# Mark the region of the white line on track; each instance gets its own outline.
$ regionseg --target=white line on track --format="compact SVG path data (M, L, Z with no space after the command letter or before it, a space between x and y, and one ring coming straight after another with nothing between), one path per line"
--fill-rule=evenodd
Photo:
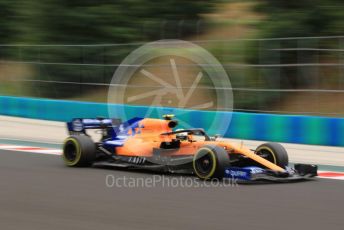
M60 149L54 149L37 147L27 146L12 145L8 145L0 144L0 149L3 150L15 151L28 152L42 154L60 155L62 154L62 150Z

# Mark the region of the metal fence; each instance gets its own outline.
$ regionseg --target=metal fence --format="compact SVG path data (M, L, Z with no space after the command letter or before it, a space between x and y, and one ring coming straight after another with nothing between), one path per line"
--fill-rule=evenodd
M246 111L297 114L310 114L342 117L344 113L344 36L332 36L330 37L305 37L283 38L249 39L205 40L193 40L192 42L206 49L218 59L228 74L232 85L228 90L232 90L234 94L234 111ZM0 94L4 95L81 100L102 102L107 100L107 91L113 74L126 56L145 42L124 44L49 45L0 45ZM118 87L126 87L135 89L147 87L147 90L151 90L159 86L132 82ZM155 68L164 74L166 68L171 68L168 64L156 63L146 63L146 67ZM205 66L180 63L176 63L176 67L186 69ZM212 88L211 84L204 84L198 88ZM229 108L220 108L224 110Z

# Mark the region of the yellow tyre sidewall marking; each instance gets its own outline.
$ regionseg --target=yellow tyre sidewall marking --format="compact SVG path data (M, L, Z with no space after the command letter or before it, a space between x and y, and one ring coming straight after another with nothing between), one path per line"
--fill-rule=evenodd
M274 162L271 162L277 165L277 159L273 150L270 148L266 146L264 146L259 148L255 151L258 152L262 150L266 150L270 152L273 158Z
M199 178L204 179L208 179L212 177L215 172L217 164L216 161L216 156L214 152L211 149L207 148L200 148L194 156L193 161L193 165L194 171ZM199 174L196 169L196 162L198 153L203 150L204 150L208 152L211 156L214 163L213 162L213 166L210 172L210 173L205 176Z
M81 156L81 149L79 144L77 140L73 138L67 138L64 143L64 147L68 141L69 141L73 142L76 148L76 158L72 161L68 160L65 156L64 151L63 154L63 158L65 163L69 166L73 166L77 164L80 160Z

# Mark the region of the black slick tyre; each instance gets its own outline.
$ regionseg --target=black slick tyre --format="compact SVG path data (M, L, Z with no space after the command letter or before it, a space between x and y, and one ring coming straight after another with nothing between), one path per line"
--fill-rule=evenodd
M67 138L64 143L63 148L63 158L64 162L67 166L74 167L83 167L90 166L93 162L95 159L96 149L95 144L91 138L87 136L83 135L75 135Z
M223 179L225 172L225 168L230 165L229 156L228 154L222 147L214 145L205 145L198 149L194 156L193 161L193 170L198 178L206 180L215 178L218 179Z
M256 154L273 163L283 168L286 168L284 167L288 166L289 162L288 154L284 147L280 144L271 142L272 143L265 143L257 147L256 151Z

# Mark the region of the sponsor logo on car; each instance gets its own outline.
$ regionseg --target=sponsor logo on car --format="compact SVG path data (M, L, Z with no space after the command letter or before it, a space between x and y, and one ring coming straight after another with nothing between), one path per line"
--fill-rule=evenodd
M241 179L246 180L250 180L250 170L248 169L232 168L230 168L225 170L226 177L233 178Z

